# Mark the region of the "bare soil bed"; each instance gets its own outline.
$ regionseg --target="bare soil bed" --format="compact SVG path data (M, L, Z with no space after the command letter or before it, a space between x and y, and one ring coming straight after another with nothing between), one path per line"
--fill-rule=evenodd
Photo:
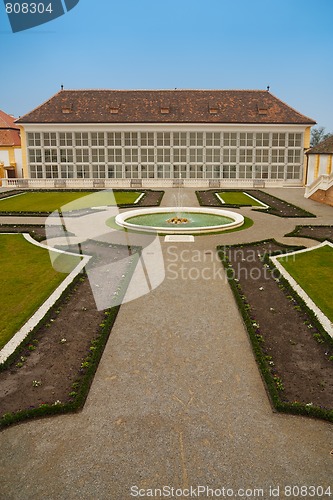
M283 217L316 217L316 216L304 210L285 201L260 190L250 189L244 189L243 191L249 194L270 207L266 210L259 209L260 211ZM197 191L197 196L201 206L228 207L238 207L238 205L233 205L223 204L214 193L222 189L218 187L218 189L202 191ZM225 189L224 191L238 191L236 190L229 190ZM255 207L254 210L258 210Z
M292 293L289 287L281 283L281 276L276 271L272 273L269 269L267 262L262 256L287 250L285 247L273 241L269 241L256 244L229 247L225 250L229 265L229 271L233 269L234 283L234 292L243 305L251 326L254 331L254 342L266 364L278 392L280 401L288 403L296 403L321 408L332 412L331 416L333 421L333 344L332 340L315 321L313 317L306 308Z
M285 236L292 237L303 237L312 239L320 241L324 241L327 240L333 242L333 226L311 225L307 225L303 226L298 226L290 233Z
M62 405L67 412L69 405L73 404L73 408L77 409L76 398L79 390L85 394L80 400L83 404L92 379L86 377L88 369L94 376L89 357L95 354L94 350L98 349L101 356L118 309L117 307L101 311L97 310L90 283L86 276L82 275L53 308L41 326L35 330L0 372L0 428L26 417L17 417L19 413L28 411L27 417L41 416L33 411L44 406L45 414L53 413L54 406L58 404L57 413L61 410ZM97 244L93 242L86 245L91 252L93 262L91 266L103 264L104 259L121 261L128 257L130 249L126 246ZM44 228L24 227L24 231L33 229L42 239Z

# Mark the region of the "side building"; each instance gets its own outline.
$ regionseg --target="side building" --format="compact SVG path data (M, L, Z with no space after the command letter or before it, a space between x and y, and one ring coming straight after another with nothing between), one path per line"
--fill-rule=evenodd
M21 146L20 129L14 122L15 118L0 110L0 179L6 179L22 177L23 173L22 162L22 155Z
M145 183L166 185L174 179L181 179L190 185L192 180L196 184L250 185L260 182L270 185L303 185L305 177L304 166L304 153L309 147L311 126L316 123L311 119L299 113L267 91L256 90L62 90L46 102L15 122L21 127L22 143L25 153L24 177L28 179L56 179L64 181L82 179L102 180L106 186L112 181L141 181Z
M314 200L325 203L333 206L333 134L325 140L307 151L307 167L306 190L305 196Z

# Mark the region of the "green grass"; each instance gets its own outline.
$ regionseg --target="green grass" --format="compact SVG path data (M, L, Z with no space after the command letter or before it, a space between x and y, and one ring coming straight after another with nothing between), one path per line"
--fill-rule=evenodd
M55 191L53 192L29 192L8 198L0 200L0 212L52 212L61 208L68 204L73 205L66 208L73 210L87 208L94 206L109 206L133 204L142 193L133 191L123 192L102 191L98 192L73 192Z
M279 261L290 274L304 290L312 300L331 321L333 321L333 303L332 299L333 281L333 248L328 245L316 249L293 256L279 258Z
M236 205L240 205L263 206L263 204L258 201L259 202L256 201L245 193L238 191L224 191L222 192L218 192L217 194L222 198L225 203L225 204Z
M0 268L1 282L0 321L0 349L4 346L60 284L67 275L56 271L52 267L48 250L34 245L25 240L22 235L16 234L14 235L0 235ZM57 259L57 264L61 264L58 259L62 259L62 265L56 266L70 272L79 262L79 257L63 256Z

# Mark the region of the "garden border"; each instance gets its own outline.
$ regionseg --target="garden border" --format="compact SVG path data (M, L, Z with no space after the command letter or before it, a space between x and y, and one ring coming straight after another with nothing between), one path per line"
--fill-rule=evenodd
M230 286L237 304L239 311L242 316L252 347L255 359L259 368L259 371L265 384L266 391L272 406L277 412L323 419L328 421L333 422L333 409L330 410L304 403L296 402L286 402L281 400L276 383L272 374L265 355L262 351L259 341L256 335L256 330L248 311L249 304L241 289L240 285L235 281L233 268L226 254L227 248L233 248L257 245L272 242L286 249L285 254L289 253L288 250L294 248L302 249L305 247L298 247L294 245L288 245L280 243L273 238L270 239L232 245L218 246L217 251L225 270L228 282ZM326 340L333 344L333 340L324 329L313 312L298 295L285 278L281 275L280 283L300 305L310 318L315 325L317 329ZM265 254L263 260L270 268L273 273L275 267L270 259L273 255ZM278 252L280 256L284 254Z
M268 209L264 209L256 207L249 205L225 204L219 203L217 197L215 197L216 201L216 205L214 202L207 204L202 202L201 193L209 193L215 195L216 191L216 187L215 189L198 190L195 191L200 206L222 206L232 208L241 208L250 207L254 211L258 211L283 218L315 218L317 216L300 207L288 202L269 193L256 189L251 188L245 191L248 194L254 192L257 199L261 202L267 204L260 198L260 194L264 196L272 199L284 204L290 208L296 209L300 212L297 215L293 214L286 215L279 212L270 205ZM243 192L245 189L224 189L225 192ZM223 189L223 186L220 188Z
M82 255L81 261L65 278L60 284L42 304L32 316L28 320L13 336L0 351L0 367L5 364L8 359L12 356L46 315L63 294L68 287L83 270L86 265L89 261L91 257ZM29 233L0 233L3 235L21 235L30 243L47 251L51 251L56 253L74 256L78 258L80 255L50 247L39 242L32 238Z
M80 380L72 385L74 392L71 396L72 400L64 403L58 401L52 404L42 404L36 408L30 408L9 413L0 416L0 431L8 427L28 420L42 418L70 413L74 413L82 410L89 393L90 387L92 383L111 332L121 306L117 304L104 311L105 319L100 325L100 330L94 336L91 341L91 346L88 354L81 364L80 374ZM124 296L138 260L139 255L135 253L136 257L131 262L124 279L121 281L119 293ZM39 328L46 319L51 311L61 303L68 296L67 292L74 286L78 279L82 281L87 278L77 276L75 280L69 285L55 305L51 308L35 330ZM1 365L0 370L4 369L5 365ZM9 364L7 359L6 365Z
M329 335L333 338L333 324L330 320L313 301L310 297L305 291L290 274L285 268L279 261L279 256L271 256L270 259L274 265L285 279L289 282L289 284L302 299L310 309L314 312L318 319L318 320ZM327 245L333 249L333 244L327 240L315 246L296 251L288 252L288 256L296 255L302 253L310 252L316 249L323 247Z
M133 192L142 193L143 196L135 203L131 204L124 204L116 205L119 209L123 209L137 207L142 207L159 206L165 193L163 190L141 189L136 188L134 189L129 188L127 189L112 189L114 188L106 189L60 189L37 189L21 190L13 195L11 190L8 192L8 196L0 196L0 202L4 199L10 198L19 194L39 192L80 192L95 193L110 190L114 192ZM52 214L55 211L41 212L36 212L16 211L18 212L4 211L0 211L0 216L35 217L46 217ZM154 193L152 192L159 193L159 197L155 205L145 204L145 200L149 193ZM88 208L83 210L91 210Z

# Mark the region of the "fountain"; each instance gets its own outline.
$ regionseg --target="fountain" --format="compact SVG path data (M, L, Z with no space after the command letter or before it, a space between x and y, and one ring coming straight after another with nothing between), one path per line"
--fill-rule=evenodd
M199 233L218 232L236 228L244 225L244 217L238 213L218 208L197 208L185 206L185 196L181 184L181 173L179 179L179 185L176 192L173 196L174 203L174 207L164 207L133 210L121 213L115 217L115 221L118 225L129 230L149 232L164 234L188 234Z

